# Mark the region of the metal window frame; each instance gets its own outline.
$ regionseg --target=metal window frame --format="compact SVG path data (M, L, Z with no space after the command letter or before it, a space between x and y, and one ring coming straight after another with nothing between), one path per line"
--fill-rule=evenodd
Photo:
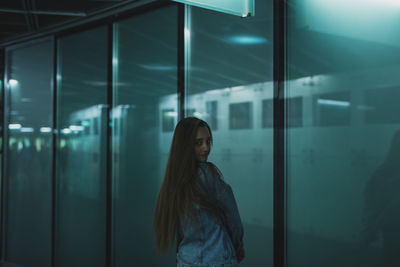
M5 194L4 185L4 153L5 149L4 148L5 144L4 139L5 124L4 119L5 103L4 99L5 93L4 94L5 88L5 84L6 78L5 73L6 63L5 58L6 52L5 54L5 49L1 49L0 51L1 55L1 60L0 64L2 64L3 69L3 73L1 73L2 86L1 91L1 103L0 103L2 111L2 115L3 115L0 122L2 127L3 127L3 131L1 133L2 136L0 137L2 141L1 156L2 154L1 163L0 161L1 167L1 173L0 190L1 192L0 207L0 259L3 259L4 237L4 233L3 229L4 223L4 219L3 212L5 209L4 192Z
M53 36L53 78L52 82L53 86L52 91L53 101L52 105L53 109L52 120L53 118L52 133L52 178L51 176L52 182L52 203L51 205L52 209L51 219L52 217L51 230L51 261L50 266L55 266L56 252L55 247L56 241L55 237L56 227L56 210L57 206L56 191L57 187L56 180L56 170L57 164L56 166L57 152L57 141L58 133L56 132L58 120L57 122L57 107L58 109L57 95L58 81L57 83L58 65L58 44L57 40Z
M287 214L286 203L286 184L285 180L286 170L286 153L285 149L286 119L285 78L285 72L286 64L285 59L286 51L285 38L287 33L286 28L286 20L287 0L274 0L273 5L273 85L273 122L274 126L273 133L273 220L273 266L278 267L282 267L286 266L286 248L287 244L286 223Z
M107 89L107 104L108 108L107 113L107 120L106 153L106 163L107 167L106 184L106 256L105 258L106 262L105 266L112 266L113 255L112 250L113 246L112 237L113 231L112 224L113 220L112 215L113 214L112 209L113 204L112 201L112 194L113 190L112 175L113 171L112 170L113 165L112 160L112 152L113 154L112 145L112 131L113 129L111 124L112 122L111 114L113 106L114 68L113 62L114 50L114 23L109 23L107 26L107 33L108 37L107 44L107 62L108 60L107 73L108 77L107 78L108 82Z

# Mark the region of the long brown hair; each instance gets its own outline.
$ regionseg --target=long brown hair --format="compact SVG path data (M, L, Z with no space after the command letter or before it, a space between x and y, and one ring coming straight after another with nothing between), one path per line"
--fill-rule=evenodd
M180 222L188 216L193 219L194 211L194 202L207 202L201 195L201 185L199 181L197 173L198 163L195 156L194 149L197 131L201 127L206 127L209 131L212 143L212 134L210 128L206 122L194 117L188 117L180 121L177 125L175 129L163 182L160 190L156 205L153 226L154 236L157 249L163 253L173 244L178 227Z

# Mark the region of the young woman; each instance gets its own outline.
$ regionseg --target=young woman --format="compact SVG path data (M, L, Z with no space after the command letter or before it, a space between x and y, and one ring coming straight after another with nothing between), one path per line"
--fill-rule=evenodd
M210 128L206 122L197 118L189 117L180 121L176 127L173 138L168 161L164 178L159 194L156 206L153 226L156 246L160 252L165 252L176 240L177 252L177 267L200 267L204 266L211 267L235 267L244 258L243 239L243 228L234 196L229 185L222 180L222 176L216 166L207 161L212 143L212 134Z

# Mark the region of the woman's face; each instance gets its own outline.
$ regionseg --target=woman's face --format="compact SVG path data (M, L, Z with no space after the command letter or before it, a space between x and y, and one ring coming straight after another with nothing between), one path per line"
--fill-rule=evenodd
M210 152L211 140L211 136L209 131L207 127L199 127L197 131L195 145L195 153L196 159L200 162L206 162L209 154Z

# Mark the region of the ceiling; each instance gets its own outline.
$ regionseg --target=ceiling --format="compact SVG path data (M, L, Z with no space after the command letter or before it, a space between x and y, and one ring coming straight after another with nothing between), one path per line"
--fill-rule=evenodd
M83 18L95 12L121 3L122 2L131 2L133 1L119 0L40 0L1 0L0 5L0 44L13 39L24 34L28 34L32 33L79 18Z

